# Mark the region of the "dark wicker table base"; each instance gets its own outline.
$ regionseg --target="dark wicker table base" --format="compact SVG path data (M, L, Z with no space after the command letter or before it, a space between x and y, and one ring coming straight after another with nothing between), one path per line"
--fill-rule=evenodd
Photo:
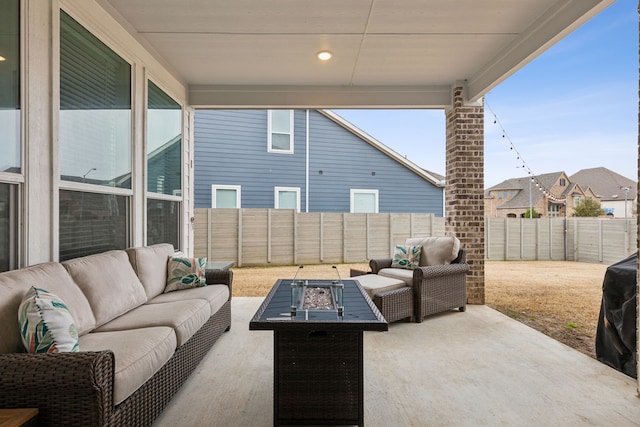
M334 424L343 425L363 425L363 331L318 331L274 331L275 362L274 371L274 425Z

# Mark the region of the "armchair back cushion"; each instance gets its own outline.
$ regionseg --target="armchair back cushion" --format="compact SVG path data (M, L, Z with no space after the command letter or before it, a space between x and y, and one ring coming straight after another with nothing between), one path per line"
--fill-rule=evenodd
M142 304L147 301L145 291L130 263L127 254L124 250L113 250L99 254L87 256L69 260L62 263L73 279L82 290L90 305L96 320L96 328Z
M162 294L167 283L167 261L174 253L174 247L170 244L164 243L143 247L138 247L126 249L131 265L139 278L144 288L148 300Z
M412 245L421 245L422 249L420 259L420 267L429 266L450 264L458 255L460 248L460 242L458 238L451 236L445 236L443 237L424 237L408 238L405 243L407 246Z

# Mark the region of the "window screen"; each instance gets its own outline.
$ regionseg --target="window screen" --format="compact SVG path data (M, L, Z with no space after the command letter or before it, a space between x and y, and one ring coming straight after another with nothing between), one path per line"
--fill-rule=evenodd
M75 191L61 190L59 203L60 223L59 248L61 261L115 249L124 249L128 246L129 226L129 197L116 195Z
M151 245L161 243L171 243L176 248L180 248L180 202L163 200L154 200L150 199L147 203L147 245Z
M131 66L68 15L61 10L60 18L60 171L62 180L73 181L122 188L131 188Z

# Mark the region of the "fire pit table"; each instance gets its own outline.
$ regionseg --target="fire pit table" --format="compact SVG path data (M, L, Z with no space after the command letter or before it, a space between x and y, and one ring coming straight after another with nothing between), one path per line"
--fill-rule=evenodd
M280 279L275 284L250 322L249 330L274 330L274 426L291 424L296 425L312 424L363 425L363 331L387 331L389 325L366 293L356 280L290 280Z

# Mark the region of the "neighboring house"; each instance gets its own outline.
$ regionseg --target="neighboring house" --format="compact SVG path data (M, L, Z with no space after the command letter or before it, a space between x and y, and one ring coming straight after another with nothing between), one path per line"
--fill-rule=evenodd
M618 218L632 217L637 214L635 207L637 199L637 183L634 181L603 167L584 169L577 172L570 177L571 181L578 183L583 187L590 187L601 201L601 205L607 215Z
M437 216L443 216L443 197L444 177L420 168L329 110L197 110L195 116L195 161L194 183L196 208L276 208L295 209L300 212L376 212L433 213Z
M508 179L490 188L485 191L485 217L524 217L530 206L542 217L556 217L571 216L576 205L586 197L600 200L590 188L584 188L580 185L571 181L564 171L546 174Z

